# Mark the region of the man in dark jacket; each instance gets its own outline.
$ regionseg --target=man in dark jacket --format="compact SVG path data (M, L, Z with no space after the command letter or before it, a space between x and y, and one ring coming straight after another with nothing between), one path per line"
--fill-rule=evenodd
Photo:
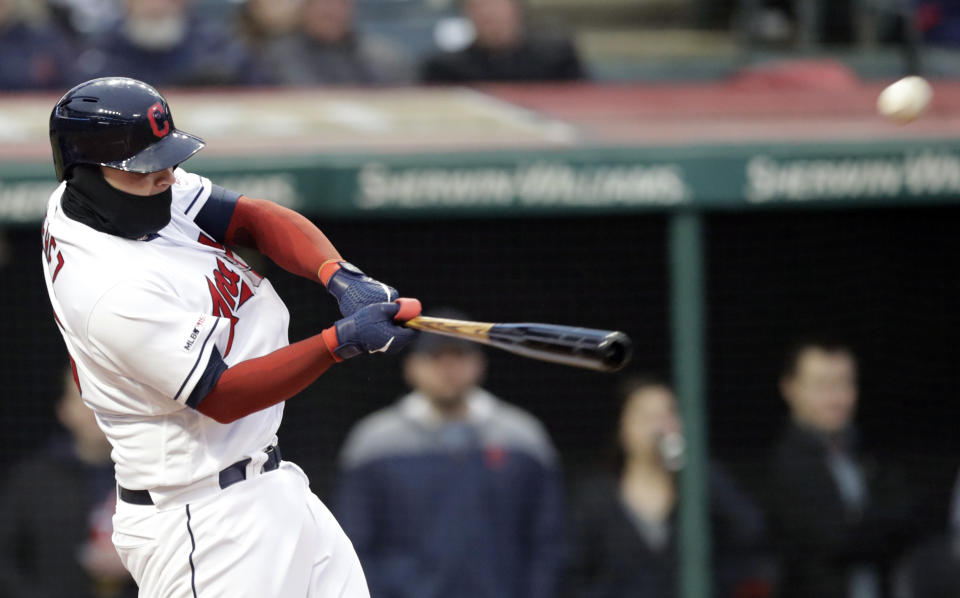
M932 45L957 47L960 43L960 5L953 0L915 0L916 8L916 22L924 37L925 42Z
M93 412L83 404L73 378L72 370L66 369L63 392L56 405L56 415L67 433L52 438L48 445L16 467L0 493L0 598L131 598L137 595L137 588L121 562L111 540L116 491L110 445L94 419Z
M464 14L472 22L475 32L475 41L462 51L439 54L428 59L423 66L422 78L424 82L448 84L485 81L510 82L560 81L583 79L584 73L576 48L571 40L564 37L549 37L535 35L528 30L521 0L461 0Z
M414 69L402 49L377 36L359 34L354 27L354 0L305 0L300 8L298 26L293 31L266 41L260 48L258 59L263 71L268 72L273 83L288 86L342 85L399 85L411 83L414 78Z
M859 450L853 423L858 394L855 358L850 349L835 341L815 339L800 341L789 351L781 382L781 391L790 409L791 420L772 454L768 485L773 538L778 547L782 563L781 595L785 598L880 598L887 595L886 568L904 544L908 528L906 503L878 468Z
M45 25L28 23L22 19L18 13L15 0L0 0L0 91L15 91L47 89L60 87L73 78L70 65L71 48L68 40L55 29Z
M529 414L478 387L484 371L484 357L474 344L424 333L404 361L405 376L414 390L400 401L361 420L350 433L341 456L341 475L334 511L360 556L372 596L379 598L547 598L554 597L562 553L562 491L556 453L542 425Z
M163 2L147 0L124 0L125 16L95 43L93 48L82 55L78 62L89 76L124 76L141 80L155 87L237 85L264 83L265 79L253 66L252 59L243 43L233 38L228 30L219 22L201 19L194 12L187 0L170 0Z

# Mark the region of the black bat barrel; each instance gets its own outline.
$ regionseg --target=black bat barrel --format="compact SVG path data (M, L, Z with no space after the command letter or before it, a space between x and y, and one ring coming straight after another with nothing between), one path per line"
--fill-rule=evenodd
M489 331L489 344L514 353L564 364L610 372L618 370L627 365L632 353L632 344L628 336L623 332L547 324L523 323L495 324Z

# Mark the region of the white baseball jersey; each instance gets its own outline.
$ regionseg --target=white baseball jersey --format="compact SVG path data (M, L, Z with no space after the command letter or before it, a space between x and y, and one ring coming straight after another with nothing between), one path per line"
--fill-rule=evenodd
M175 489L216 473L231 464L274 443L283 412L283 402L223 425L193 409L217 380L209 371L260 356L287 345L288 311L271 284L194 221L210 197L213 186L207 179L177 168L172 193L171 222L160 231L141 240L130 240L97 231L64 215L60 204L65 182L51 196L44 225L44 270L48 291L57 322L75 365L84 401L94 410L99 423L112 445L117 479L122 486L134 489Z

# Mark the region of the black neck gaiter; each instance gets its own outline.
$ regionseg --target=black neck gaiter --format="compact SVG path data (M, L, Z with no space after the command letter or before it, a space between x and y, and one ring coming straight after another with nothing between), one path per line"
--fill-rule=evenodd
M172 188L151 196L140 196L120 191L109 184L104 178L98 167L79 165L73 168L61 201L64 212L71 218L101 232L134 240L158 231L169 223L171 216Z

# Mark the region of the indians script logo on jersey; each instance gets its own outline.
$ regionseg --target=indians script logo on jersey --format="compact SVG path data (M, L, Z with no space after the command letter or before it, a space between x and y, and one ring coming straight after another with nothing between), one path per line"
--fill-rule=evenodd
M234 337L235 328L240 319L237 312L242 305L254 295L254 289L258 287L263 278L230 249L201 233L198 239L200 243L216 248L224 252L222 256L217 257L216 262L217 266L206 279L212 302L212 315L229 319L230 323L229 338L222 357L229 355Z

